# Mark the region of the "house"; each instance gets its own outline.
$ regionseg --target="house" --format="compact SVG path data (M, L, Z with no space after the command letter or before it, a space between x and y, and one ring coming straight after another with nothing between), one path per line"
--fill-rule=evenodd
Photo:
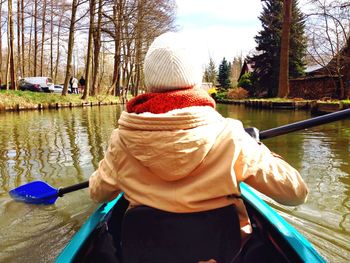
M312 65L308 65L305 70L305 73L310 76L319 74L320 70L324 69L323 68L323 66L318 64L314 64Z
M244 74L253 72L254 71L253 66L254 65L250 63L246 60L244 60L244 62L242 66L241 71L238 78L237 82L239 82L239 81Z
M313 99L330 98L337 99L350 98L350 37L346 44L335 57L332 58L325 66L317 65L310 65L306 68L305 75L301 77L292 79L289 80L290 90L288 97L295 98ZM254 71L252 64L245 60L242 67L238 80L239 81L244 74L250 72Z
M315 65L309 66L306 70L306 75L303 77L294 79L290 79L290 90L289 97L295 98L297 97L307 99L315 99L328 98L341 99L350 97L350 37L346 44L339 53L328 62L326 66Z

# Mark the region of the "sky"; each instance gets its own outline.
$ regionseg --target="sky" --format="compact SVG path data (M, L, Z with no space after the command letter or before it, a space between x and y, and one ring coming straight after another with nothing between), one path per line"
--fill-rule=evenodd
M261 28L261 23L258 18L262 11L261 0L246 0L242 1L238 0L176 0L177 6L177 14L176 23L180 31L188 33L196 38L200 41L202 50L205 50L207 64L210 56L218 66L224 57L229 61L232 61L234 57L242 56L246 56L249 52L254 51L256 45L254 37Z

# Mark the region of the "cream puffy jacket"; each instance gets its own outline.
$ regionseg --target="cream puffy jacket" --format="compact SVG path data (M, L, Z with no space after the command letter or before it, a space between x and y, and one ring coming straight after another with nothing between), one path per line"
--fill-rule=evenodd
M113 131L104 159L99 163L99 167L90 178L90 197L97 202L112 201L122 190L132 206L145 205L172 212L191 212L208 210L225 206L231 204L242 205L240 199L235 197L240 195L239 183L243 181L262 193L285 205L297 205L303 203L306 199L308 190L299 173L281 158L275 157L267 147L251 138L245 131L240 121L223 117L211 107L190 107L178 110L174 110L163 114L142 113L138 114L123 112L118 122L120 127Z

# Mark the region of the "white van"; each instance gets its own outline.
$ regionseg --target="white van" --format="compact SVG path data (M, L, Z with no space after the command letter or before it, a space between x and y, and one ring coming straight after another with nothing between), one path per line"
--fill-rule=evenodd
M54 92L54 84L51 78L47 77L26 77L19 80L19 89L22 90L38 91L38 92L42 91L47 92Z

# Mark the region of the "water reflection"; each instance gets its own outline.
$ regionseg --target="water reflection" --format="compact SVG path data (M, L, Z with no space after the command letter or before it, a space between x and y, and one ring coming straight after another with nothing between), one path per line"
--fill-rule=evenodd
M68 109L56 111L36 111L0 114L0 241L0 262L47 262L52 260L87 217L96 207L87 197L86 190L75 192L59 199L55 205L46 207L17 203L11 200L8 194L9 190L34 180L42 180L56 187L65 186L86 180L96 168L107 146L108 139L112 130L116 127L120 112L120 107L105 106L97 108Z
M264 198L303 234L307 237L329 262L350 262L350 160L349 156L350 150L350 120L344 120L265 140L264 142L270 149L280 154L290 163L299 170L309 186L310 194L307 203L298 207L286 207ZM240 106L218 105L219 111L226 116L241 119L245 127L254 126L262 130L269 129L293 122L311 118L310 113L303 111L283 111L259 110Z
M49 111L32 111L0 114L0 262L51 262L59 252L95 208L87 196L87 190L76 191L61 198L52 206L33 206L12 201L8 195L9 190L33 180L42 180L56 187L70 185L86 180L96 168L105 151L111 131L116 127L121 108L114 106L68 109ZM329 262L348 262L350 258L350 244L349 240L350 226L350 120L332 123L263 141L270 149L280 154L290 163L299 170L307 182L311 192L307 204L297 207L285 207L266 199L276 209L303 234L307 237ZM310 118L309 113L304 111L283 111L261 110L232 105L218 105L217 110L225 116L240 119L246 127L253 126L263 130Z
M27 182L39 179L55 184L59 183L62 177L66 180L68 174L73 183L80 181L95 169L108 141L111 130L116 127L117 119L119 115L119 111L115 106L113 111L106 107L101 107L96 110L89 108L69 110L62 110L55 112L31 112L9 113L10 115L1 116L1 118L7 120L1 120L1 148L0 152L1 182L1 194L6 193L10 189Z

